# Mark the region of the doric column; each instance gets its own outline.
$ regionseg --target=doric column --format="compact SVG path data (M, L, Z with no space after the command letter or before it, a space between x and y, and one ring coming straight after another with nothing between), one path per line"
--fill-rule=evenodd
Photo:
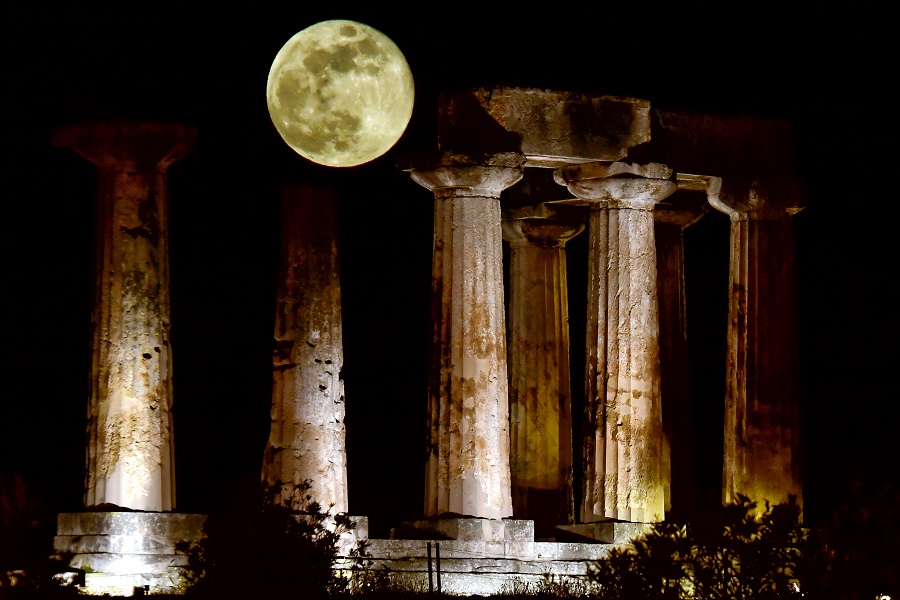
M572 426L569 357L568 304L565 243L584 229L584 214L563 214L541 205L535 209L510 211L503 220L504 239L510 244L509 333L511 475L514 518L535 520L550 526L574 522L572 487Z
M609 518L634 522L663 521L668 474L665 467L659 384L659 364L656 255L654 236L653 205L677 189L669 168L659 164L637 165L615 162L566 166L556 171L557 180L590 207L585 409L581 520L586 523Z
M102 123L67 127L55 133L53 144L70 148L99 167L96 243L96 282L93 315L92 363L88 417L88 440L85 506L108 504L143 511L168 511L174 507L174 467L171 406L172 402L169 285L166 176L167 168L188 153L195 137L192 129L178 124Z
M498 519L512 515L509 461L509 428L500 201L501 192L521 179L523 157L516 153L502 153L482 161L468 160L457 155L445 158L439 164L409 170L413 180L434 192L435 204L432 291L434 351L429 380L428 422L429 426L426 466L425 517L437 517L449 512L466 516Z
M734 502L741 493L765 508L765 502L778 503L793 495L802 502L802 485L798 437L798 394L796 378L795 295L794 251L791 215L801 210L797 182L783 180L715 180L710 185L709 200L713 207L729 215L731 223L730 285L723 483L723 503Z
M344 415L344 390L341 372L343 361L341 295L339 276L337 207L333 192L312 187L294 186L284 190L282 200L281 254L276 305L273 366L273 386L270 435L264 454L262 478L270 491L281 491L274 496L274 503L297 507L307 493L324 507L332 505L335 512L348 512ZM296 486L310 479L311 488L292 500Z
M657 262L657 292L659 309L660 377L660 392L665 401L663 424L666 445L664 450L665 460L670 465L671 489L667 488L666 511L674 507L683 514L693 506L693 480L691 470L692 419L685 303L684 264L684 230L698 221L708 210L704 179L688 182L679 181L679 191L656 205L654 213Z

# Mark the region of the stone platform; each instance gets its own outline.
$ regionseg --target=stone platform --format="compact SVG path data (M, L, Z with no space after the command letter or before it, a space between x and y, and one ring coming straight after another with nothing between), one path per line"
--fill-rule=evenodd
M85 571L83 592L94 595L110 595L131 596L137 587L151 594L177 594L186 591L193 573L189 564L189 546L202 543L204 537L203 529L207 516L202 514L150 512L80 512L59 514L57 532L54 541L55 556L71 567Z
M585 541L534 541L534 521L506 519L449 518L414 522L392 531L392 536L403 535L417 539L368 539L369 568L375 571L386 568L391 584L402 590L429 591L429 543L431 556L431 583L437 591L437 572L439 563L441 592L453 595L492 595L529 589L538 590L549 581L567 585L571 589L590 589L588 575L591 563L607 557L613 549L628 547L633 538L628 535L639 531L629 523L604 523L602 528L592 524L576 533ZM594 531L601 531L604 537L615 539L615 543L606 543L588 538Z

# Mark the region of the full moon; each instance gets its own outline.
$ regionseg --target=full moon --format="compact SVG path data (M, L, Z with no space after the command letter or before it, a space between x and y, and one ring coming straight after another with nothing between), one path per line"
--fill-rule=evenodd
M270 117L281 136L292 149L309 160L326 166L347 167L366 163L386 153L401 137L411 117L414 99L413 78L405 57L395 43L378 30L358 22L346 20L332 20L317 23L297 33L283 46L274 59L267 80L267 100Z

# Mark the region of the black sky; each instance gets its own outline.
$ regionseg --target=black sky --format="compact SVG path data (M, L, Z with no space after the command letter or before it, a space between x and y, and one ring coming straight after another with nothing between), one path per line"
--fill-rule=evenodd
M326 183L340 189L348 443L352 513L379 516L382 524L419 515L421 500L431 242L431 196L393 165L398 153L434 145L435 94L458 86L507 84L647 98L657 105L696 111L783 118L796 127L799 175L810 185L809 207L796 216L804 427L807 443L807 507L824 511L835 501L830 494L849 478L897 483L897 384L898 291L894 186L894 95L887 93L898 69L890 62L887 17L857 4L848 13L728 5L729 14L696 4L655 8L634 3L495 7L432 3L404 11L373 3L365 9L336 2L312 10L301 3L239 6L231 10L162 7L131 13L83 9L18 8L2 26L2 152L4 319L0 468L21 472L54 510L76 510L81 503L89 353L94 175L92 167L68 151L49 147L50 132L59 125L110 118L176 120L198 126L196 150L169 173L176 455L179 509L206 511L229 502L231 491L258 478L271 394L271 341L278 248L278 191L288 182ZM416 109L407 132L391 153L357 169L330 169L307 162L284 145L268 118L264 90L270 62L287 39L308 25L331 17L359 20L385 32L406 53L417 87ZM727 266L727 220L716 214L687 234L695 344L706 352L691 373L710 422L717 423L716 395L724 380L715 310L724 310L725 289L716 288ZM719 431L701 432L700 481L710 489L716 486ZM576 237L570 252L570 266L577 271L581 246ZM575 303L571 319L584 319Z

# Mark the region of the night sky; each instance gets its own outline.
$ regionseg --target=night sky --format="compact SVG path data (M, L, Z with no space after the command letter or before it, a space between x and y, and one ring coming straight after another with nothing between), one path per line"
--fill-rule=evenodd
M809 184L809 207L796 216L801 382L808 514L823 514L840 502L848 482L858 481L874 492L883 481L898 485L896 347L900 332L894 186L894 96L886 92L896 66L888 64L885 16L857 9L852 13L746 12L731 3L728 17L695 4L652 11L638 6L507 6L483 11L455 4L390 13L333 3L312 11L302 3L257 5L214 12L180 8L125 15L80 9L22 9L2 26L2 144L4 347L0 425L0 471L21 473L50 512L81 508L88 376L95 173L92 164L48 143L54 127L86 121L125 117L196 124L199 140L190 156L170 169L169 187L177 502L179 510L206 512L227 506L258 482L268 423L281 187L292 182L334 185L340 199L350 511L371 516L373 535L421 513L422 499L433 197L395 166L397 156L435 145L436 95L446 88L503 84L645 98L658 106L731 115L785 118L796 127L799 175ZM413 120L393 151L359 168L331 169L310 163L289 149L271 125L264 96L271 59L293 34L318 21L335 17L363 21L390 36L406 55L418 88ZM696 475L700 497L717 499L720 476L728 219L714 212L686 233L689 333L694 360ZM572 328L583 323L584 234L569 245Z

